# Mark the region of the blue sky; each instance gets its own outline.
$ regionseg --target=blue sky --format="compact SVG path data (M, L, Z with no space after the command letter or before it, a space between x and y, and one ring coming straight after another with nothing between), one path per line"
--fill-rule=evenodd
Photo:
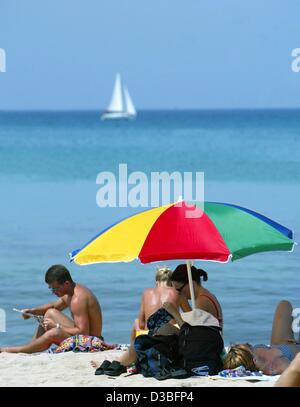
M102 109L108 105L116 72L120 71L128 86L132 97L138 109L181 108L257 108L300 107L300 74L291 71L292 49L300 47L300 0L217 0L153 0L149 2L138 0L87 0L0 0L0 48L6 49L7 73L0 73L0 109Z

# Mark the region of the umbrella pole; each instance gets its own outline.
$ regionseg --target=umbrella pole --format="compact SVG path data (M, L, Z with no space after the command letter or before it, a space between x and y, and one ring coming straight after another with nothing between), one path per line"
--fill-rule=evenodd
M188 276L190 292L191 296L192 308L194 311L195 307L195 298L193 284L191 270L191 264L189 260L186 260Z

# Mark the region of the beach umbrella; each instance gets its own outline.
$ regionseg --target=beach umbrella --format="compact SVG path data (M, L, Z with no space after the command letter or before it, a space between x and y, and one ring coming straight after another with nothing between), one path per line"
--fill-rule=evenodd
M101 232L80 249L73 251L70 255L71 260L80 265L108 262L129 262L137 258L143 263L148 263L156 261L175 260L183 259L187 261L187 268L193 310L195 307L195 303L190 264L190 260L204 260L221 262L234 261L255 253L271 251L292 251L294 244L292 231L272 220L256 212L233 204L210 202L190 202L182 201L150 209L126 218L112 225Z

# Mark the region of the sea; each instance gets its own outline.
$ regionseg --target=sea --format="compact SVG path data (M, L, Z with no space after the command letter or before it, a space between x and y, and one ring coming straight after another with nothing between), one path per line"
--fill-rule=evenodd
M138 313L141 296L144 288L154 286L156 263L143 265L138 260L128 263L111 263L80 266L69 262L69 253L83 245L102 230L119 220L145 209L145 207L122 207L117 201L114 207L100 207L97 198L100 186L96 178L104 171L114 174L118 185L119 164L127 164L128 174L138 171L148 177L154 172L204 173L204 188L205 200L233 203L252 209L269 217L293 230L297 241L300 229L300 110L171 110L167 111L141 111L135 121L101 121L98 111L0 111L0 346L23 344L30 340L37 326L34 320L24 320L12 308L29 308L56 300L44 280L46 270L53 264L63 264L69 268L75 281L92 289L100 301L103 314L103 335L108 343L128 343L131 326ZM290 300L300 316L300 262L299 245L291 252L272 252L256 254L227 264L199 261L194 263L207 271L209 278L203 285L216 295L223 308L225 344L246 341L252 343L268 343L270 339L273 315L277 303L282 299ZM173 268L181 262L162 262Z

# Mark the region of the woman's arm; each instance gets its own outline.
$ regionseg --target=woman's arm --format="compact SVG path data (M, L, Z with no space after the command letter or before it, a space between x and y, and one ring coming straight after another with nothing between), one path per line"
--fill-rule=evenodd
M146 322L144 300L144 296L145 292L143 292L141 300L140 310L139 311L138 320L139 328L143 330L146 326Z
M171 314L175 320L179 327L179 328L184 324L184 320L182 319L180 314L179 312L172 303L166 302L164 303L163 304L163 308Z
M179 297L179 305L183 312L188 312L192 310L192 309L188 301L185 296L181 294Z

